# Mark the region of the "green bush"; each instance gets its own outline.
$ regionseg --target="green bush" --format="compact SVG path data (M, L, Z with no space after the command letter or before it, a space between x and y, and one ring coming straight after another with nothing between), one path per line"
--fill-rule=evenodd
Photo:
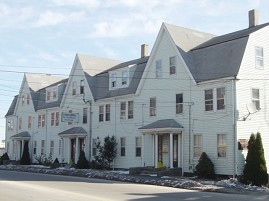
M198 163L195 168L195 174L200 178L214 179L215 177L214 165L211 160L205 152L203 152L200 157Z
M0 165L3 165L3 161L6 160L10 160L8 155L9 154L5 153L0 157Z
M243 183L258 186L260 186L268 184L268 177L266 163L264 156L264 151L263 147L262 140L260 133L259 132L255 135L251 134L248 144L248 152L246 160L246 163L243 172L242 181Z
M79 156L79 160L77 162L77 168L80 169L88 169L89 167L89 163L85 156L85 153L82 149Z

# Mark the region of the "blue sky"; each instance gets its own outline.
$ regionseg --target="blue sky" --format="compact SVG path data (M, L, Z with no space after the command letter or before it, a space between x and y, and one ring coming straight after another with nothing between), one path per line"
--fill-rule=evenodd
M259 23L269 22L269 1L265 0L167 0L53 0L0 0L0 104L2 105L0 113L0 140L4 139L5 133L5 115L14 96L18 94L24 72L43 73L69 75L76 53L81 53L99 57L123 60L130 60L140 57L140 45L144 43L148 44L151 50L162 22L165 22L218 35L224 34L248 27L248 11L256 8L259 12Z

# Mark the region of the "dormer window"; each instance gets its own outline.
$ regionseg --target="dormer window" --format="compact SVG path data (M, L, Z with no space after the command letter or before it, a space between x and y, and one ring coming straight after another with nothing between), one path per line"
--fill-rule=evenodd
M256 59L255 57L256 63L256 68L261 69L265 68L264 67L264 63L263 48L261 47L256 47L255 50L255 55Z
M116 74L112 74L111 77L111 86L112 88L116 87Z
M123 71L122 74L122 85L127 85L127 80L128 72L127 71Z
M50 102L57 101L58 97L58 88L56 85L55 87L51 87L46 89L46 102Z
M85 84L84 79L80 81L80 94L84 94L84 86Z

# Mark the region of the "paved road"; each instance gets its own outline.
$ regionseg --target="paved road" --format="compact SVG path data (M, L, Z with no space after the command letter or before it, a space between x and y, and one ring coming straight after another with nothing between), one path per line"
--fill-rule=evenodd
M86 178L42 174L6 171L0 170L0 200L7 201L86 201L120 201L122 200L137 201L143 200L148 201L199 200L197 201L224 201L231 200L235 201L244 200L269 200L269 195L245 195L213 193L193 191L165 187L146 185L119 182Z

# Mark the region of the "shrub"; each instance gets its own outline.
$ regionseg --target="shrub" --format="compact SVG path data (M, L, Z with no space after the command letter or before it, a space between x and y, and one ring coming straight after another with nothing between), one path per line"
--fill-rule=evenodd
M7 153L4 153L0 158L0 165L3 165L3 161L5 160L9 160L9 157Z
M246 159L246 163L243 172L242 182L246 184L254 185L259 186L266 185L268 182L268 177L266 163L264 156L264 151L261 137L260 133L255 134L257 135L251 134L248 144L248 153Z
M200 157L198 163L195 168L195 174L199 177L201 178L214 179L215 177L214 165L208 156L205 152L203 152Z
M85 156L85 153L82 149L79 156L79 160L77 162L77 168L82 169L88 169L89 167L89 163Z
M30 155L29 152L28 141L26 141L24 145L24 148L22 156L20 161L21 165L30 165L31 163Z

